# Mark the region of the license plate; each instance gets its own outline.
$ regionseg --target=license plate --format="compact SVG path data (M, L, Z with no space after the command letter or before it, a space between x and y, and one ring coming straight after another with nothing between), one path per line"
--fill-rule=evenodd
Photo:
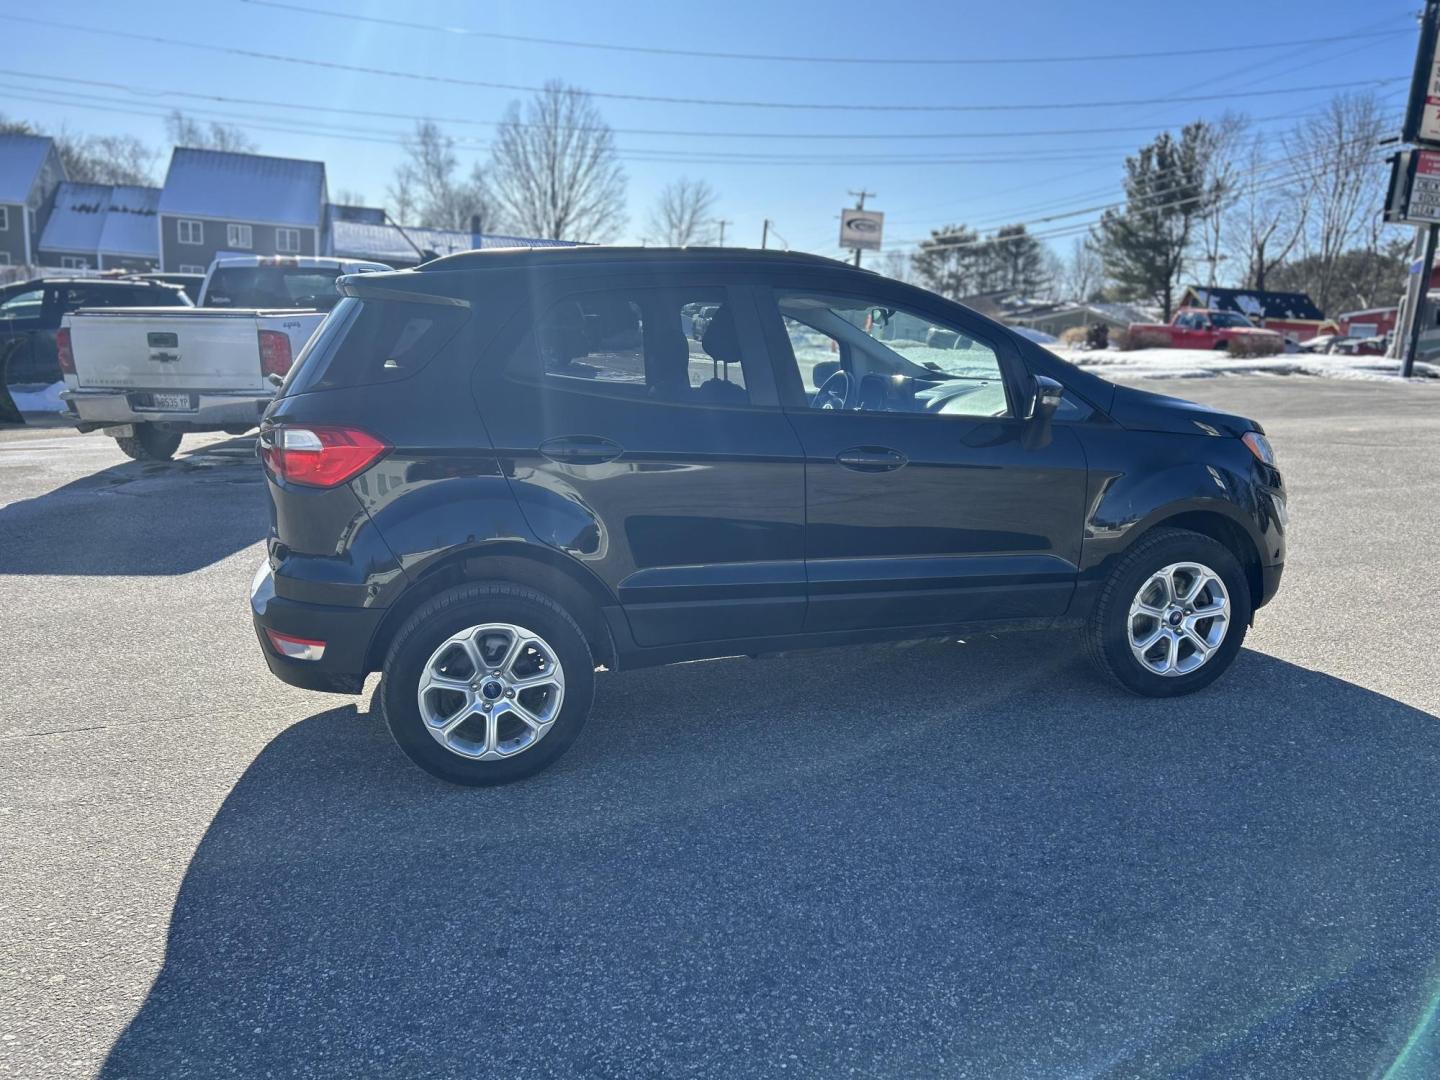
M150 397L150 408L161 411L187 411L191 409L191 400L189 394L179 393L152 393Z

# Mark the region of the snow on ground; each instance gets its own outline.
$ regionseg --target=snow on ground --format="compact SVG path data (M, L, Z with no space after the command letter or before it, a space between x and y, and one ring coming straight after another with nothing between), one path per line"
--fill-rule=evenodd
M1391 380L1399 378L1399 361L1387 357L1293 353L1254 358L1230 358L1224 352L1160 348L1128 351L1116 350L1088 350L1059 346L1050 348L1061 358L1103 377L1115 379L1142 378L1208 378L1230 374L1298 375L1331 378ZM1414 367L1415 377L1440 378L1440 364L1417 362Z
M20 412L43 413L53 413L63 410L63 404L59 396L64 387L63 381L58 381L48 386L43 386L36 384L19 384L8 387L10 395Z

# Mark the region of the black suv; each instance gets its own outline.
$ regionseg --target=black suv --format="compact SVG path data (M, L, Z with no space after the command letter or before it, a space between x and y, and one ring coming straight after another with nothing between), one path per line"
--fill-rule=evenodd
M1196 690L1218 677L1237 655L1254 611L1273 596L1284 567L1284 485L1258 423L1103 381L974 312L925 291L818 257L764 251L587 248L469 252L439 259L414 270L342 278L343 298L305 349L264 417L259 441L273 512L268 554L251 588L254 621L270 670L295 686L356 694L368 672L383 671L382 710L398 745L424 770L460 784L490 784L527 776L554 761L576 738L591 706L594 671L823 645L1011 628L1074 627L1102 672L1133 692L1164 697Z

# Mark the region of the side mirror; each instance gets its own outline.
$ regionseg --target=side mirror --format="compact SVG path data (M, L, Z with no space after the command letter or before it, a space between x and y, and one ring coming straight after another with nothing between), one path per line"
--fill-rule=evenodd
M837 361L822 361L814 365L811 377L812 385L817 389L821 387L832 377L841 370L841 364Z
M1052 418L1062 402L1064 391L1064 387L1057 381L1045 376L1034 376L1032 380L1032 394L1030 418L1036 422L1046 423Z
M1049 445L1052 437L1051 421L1063 398L1064 388L1059 382L1048 377L1039 375L1032 377L1030 407L1023 438L1023 445L1028 449L1038 449Z

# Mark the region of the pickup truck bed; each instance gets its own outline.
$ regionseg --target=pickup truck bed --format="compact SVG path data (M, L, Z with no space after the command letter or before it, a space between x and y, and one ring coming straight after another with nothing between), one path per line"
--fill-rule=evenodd
M270 335L270 345L286 362L298 354L325 316L323 312L268 311L260 309L142 308L134 309L82 309L65 318L73 372L66 372L63 397L82 430L152 422L164 424L169 431L245 430L254 425L275 392L262 367L262 335Z

